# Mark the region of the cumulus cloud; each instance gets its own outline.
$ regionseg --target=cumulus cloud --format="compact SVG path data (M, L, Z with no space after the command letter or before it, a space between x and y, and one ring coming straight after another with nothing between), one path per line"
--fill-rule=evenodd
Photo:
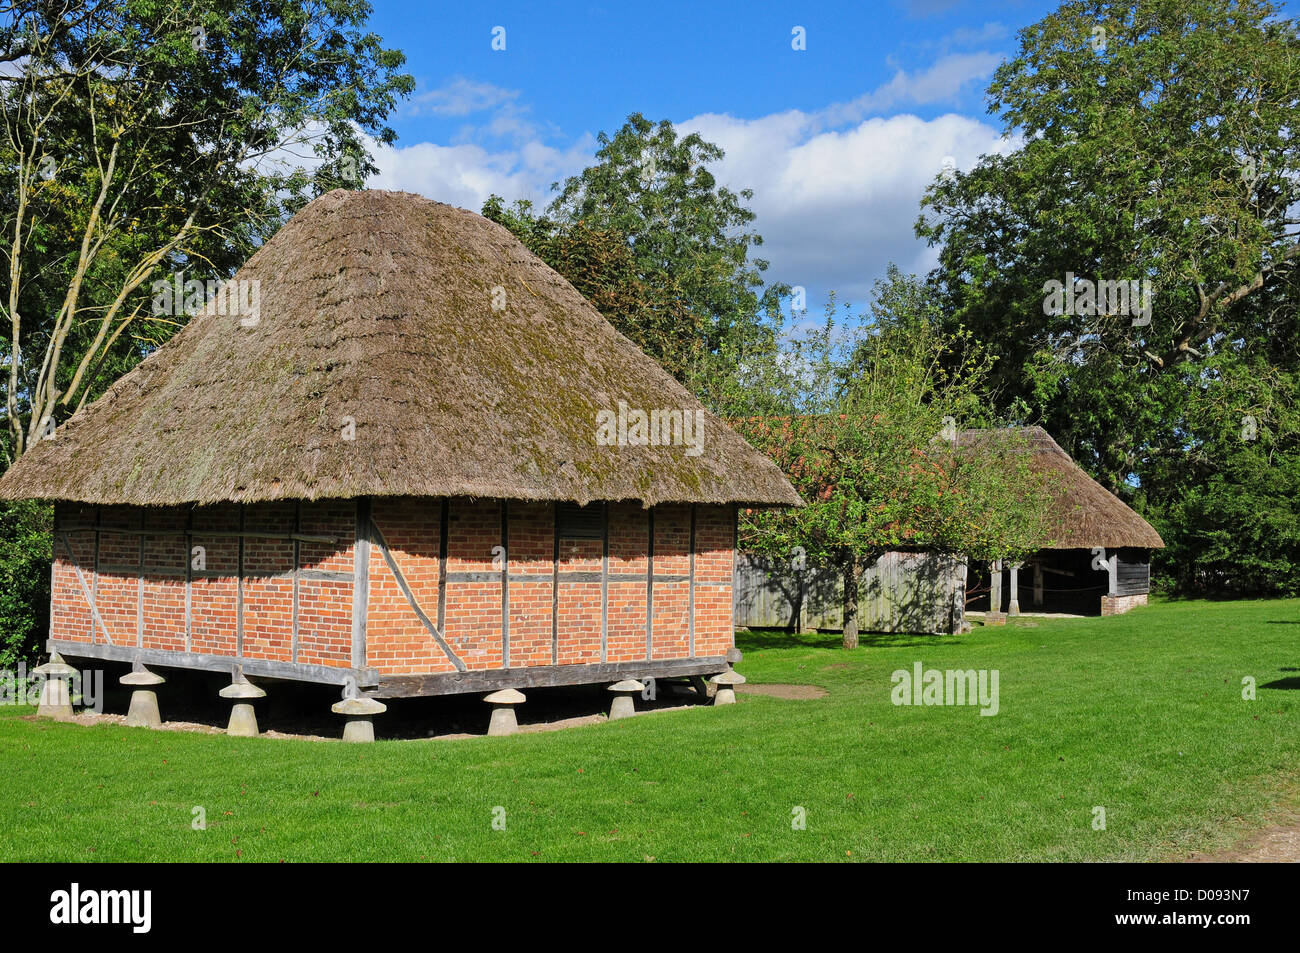
M806 287L810 310L816 310L829 290L858 305L866 301L872 284L892 261L905 270L922 273L934 266L936 254L912 236L923 190L948 163L962 169L971 167L981 154L1005 150L1011 145L987 122L952 113L926 118L900 111L905 107L951 103L970 83L986 78L1000 61L994 53L978 52L943 55L925 70L898 71L889 81L853 100L808 112L793 110L750 119L709 113L678 122L679 131L697 133L723 147L727 156L713 168L720 181L734 190L752 189L757 228L766 241L757 254L771 261L768 279ZM550 184L577 172L591 161L597 144L589 132L559 147L524 120L515 92L458 77L426 96L419 107L450 116L486 115L449 144L420 143L404 147L373 147L380 174L368 183L371 187L409 190L476 211L491 193L544 205L551 199Z
M367 187L415 192L440 201L477 211L493 192L509 201L522 197L542 206L549 201L551 183L580 170L592 160L596 146L594 136L584 135L569 145L558 148L533 140L516 147L492 150L474 142L445 145L423 142L400 148L372 143L371 150L380 173L367 182Z
M697 117L681 125L720 145L727 153L714 173L732 189L751 188L757 228L766 240L760 253L771 262L769 277L809 289L810 308L831 289L843 300L864 303L874 281L893 261L906 271L925 272L935 265L935 253L912 236L922 194L948 160L959 169L971 168L980 155L1003 150L1009 145L991 125L952 113L927 120L909 114L869 118L847 129L816 131L818 118L787 113L751 120L715 115Z

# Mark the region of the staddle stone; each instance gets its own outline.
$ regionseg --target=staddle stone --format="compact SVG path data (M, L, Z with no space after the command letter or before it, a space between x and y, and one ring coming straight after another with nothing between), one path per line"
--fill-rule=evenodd
M345 699L332 705L331 710L346 717L342 739L346 742L374 742L374 734L373 717L386 711L386 706L375 699L364 695Z
M626 679L609 686L608 690L615 695L610 709L609 720L618 720L636 715L634 696L644 691L645 687L641 682L634 679Z
M254 709L250 701L265 697L267 692L246 680L236 681L220 690L219 696L237 701L232 708L227 730L228 735L240 737L255 737L260 733Z
M77 670L66 663L58 653L53 653L49 661L33 670L33 675L38 675L43 677L37 712L38 717L46 717L58 720L71 720L73 715L68 679L77 675Z
M488 736L501 736L514 734L519 731L514 706L526 702L526 695L511 687L487 695L484 700L493 706L488 732Z
M714 676L709 680L716 686L714 705L734 704L736 700L734 690L734 685L743 684L747 681L744 676L731 669Z

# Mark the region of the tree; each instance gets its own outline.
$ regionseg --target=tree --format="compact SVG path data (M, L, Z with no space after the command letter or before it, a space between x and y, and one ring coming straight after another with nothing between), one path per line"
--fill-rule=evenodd
M779 284L763 290L762 273L769 263L749 255L763 240L751 227L755 215L746 205L753 191L734 192L718 184L708 165L724 157L723 150L694 133L680 137L669 121L651 122L637 112L612 136L600 132L595 164L553 187L559 194L541 215L525 200L505 210L501 199L493 195L484 206L484 215L510 228L525 244L594 301L603 300L602 314L677 377L688 384L702 383L709 360L735 336L750 333L788 289Z
M185 322L186 310L155 313L151 281L176 270L201 283L224 278L311 196L339 184L358 188L373 168L364 140L394 141L384 116L414 82L397 71L404 58L361 29L370 7L361 0L273 0L251 5L218 0L61 0L6 0L0 27L0 102L5 126L0 133L0 236L6 265L0 284L5 356L3 451L7 462L17 457ZM303 168L304 152L313 153L320 165L312 174Z
M181 327L191 314L185 307L155 311L151 284L176 272L203 287L228 276L307 199L336 186L359 187L374 169L365 143L394 141L384 117L414 82L398 71L405 58L362 29L370 7L360 0L263 0L255 5L216 0L0 0L0 296L0 388L5 412L0 434L0 470L7 466ZM0 666L34 653L48 620L51 507L40 502L0 505Z
M1001 117L1012 149L982 158L971 171L939 176L927 193L916 231L941 249L933 279L953 328L962 325L1001 356L992 373L1004 413L1040 417L1068 450L1110 490L1147 509L1166 537L1199 532L1180 502L1190 490L1185 465L1193 458L1205 479L1212 432L1237 428L1252 415L1283 456L1296 452L1295 434L1282 433L1276 404L1246 401L1256 377L1294 373L1300 229L1294 210L1300 187L1300 60L1297 27L1262 0L1167 0L1118 4L1073 0L1021 32L1019 54L997 70L989 90L989 110ZM1208 468L1225 474L1226 459Z
M691 323L685 300L667 283L652 284L642 275L627 237L607 227L598 227L584 220L566 224L536 212L529 200L518 200L507 209L500 197L492 194L483 207L484 216L506 227L541 259L562 275L618 330L648 354L656 356L666 368L680 378L688 374L693 343L690 338Z
M989 422L982 389L991 358L965 334L948 334L940 328L939 315L920 282L891 268L889 276L877 283L870 322L856 334L837 334L832 300L824 326L795 336L788 350L751 353L736 378L746 382L730 401L732 422L758 448L777 461L807 504L801 509L752 511L743 522L741 548L786 559L796 552L811 563L834 566L843 577L845 648L858 643L858 593L861 572L893 548L914 547L961 555L976 561L1018 557L1040 546L1047 491L1011 438L994 441L974 452L956 445L956 425Z
M52 516L51 507L35 501L0 501L0 523L4 528L0 533L0 670L9 671L20 661L31 657L49 631L49 599Z

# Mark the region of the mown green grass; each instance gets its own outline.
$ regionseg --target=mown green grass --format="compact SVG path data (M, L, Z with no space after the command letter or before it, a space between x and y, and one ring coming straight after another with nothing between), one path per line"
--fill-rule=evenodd
M752 681L822 685L829 697L801 702L746 695L734 707L661 712L621 722L499 739L378 742L369 746L68 725L23 719L31 708L0 708L0 857L6 860L663 860L1151 860L1224 846L1300 789L1300 600L1226 603L1165 603L1106 620L1031 620L954 637L880 637L846 653L834 637L742 632L743 671ZM891 673L920 661L928 668L998 669L1001 712L982 718L975 707L898 707L890 703ZM1242 700L1242 676L1258 680L1258 700ZM195 806L206 808L207 830L190 827ZM1106 807L1107 829L1093 830L1093 807ZM791 829L796 806L806 810L806 830ZM496 807L504 808L505 830L492 827Z

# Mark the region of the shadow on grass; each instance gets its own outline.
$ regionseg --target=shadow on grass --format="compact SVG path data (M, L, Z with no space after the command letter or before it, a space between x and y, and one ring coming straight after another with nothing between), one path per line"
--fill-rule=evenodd
M815 632L801 633L786 629L752 629L736 632L736 645L743 651L773 649L806 648L839 648L842 643L841 634L832 632Z
M1290 677L1280 679L1258 686L1264 688L1287 690L1300 690L1300 677Z
M774 649L806 648L815 649L838 649L842 647L842 635L838 632L818 632L800 633L786 629L752 629L746 632L736 632L736 644L742 651ZM859 637L859 646L863 648L888 648L921 647L958 644L962 641L960 637L946 634L937 635L906 633L862 633Z

